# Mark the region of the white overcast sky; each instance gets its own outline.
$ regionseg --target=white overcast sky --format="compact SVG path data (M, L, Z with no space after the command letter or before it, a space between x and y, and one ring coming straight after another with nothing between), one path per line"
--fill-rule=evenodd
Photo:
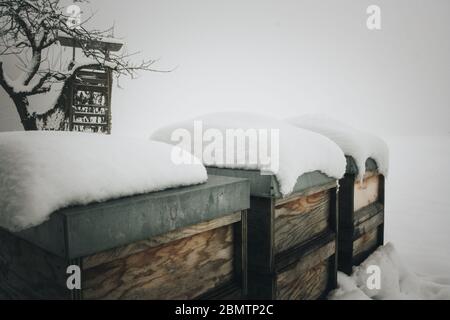
M164 69L177 68L169 74L144 73L136 80L121 79L123 89L113 88L113 134L146 136L157 127L173 121L208 112L228 110L258 111L281 117L307 112L322 112L379 133L410 134L450 134L450 0L347 1L319 0L302 1L270 0L130 0L126 1L92 0L90 5L82 5L85 15L95 10L94 27L106 27L115 22L115 35L124 39L130 51L141 51L141 57L160 58L157 67ZM16 112L4 92L0 88L0 131L17 130L21 128ZM382 31L369 31L366 27L366 9L371 3L381 7Z

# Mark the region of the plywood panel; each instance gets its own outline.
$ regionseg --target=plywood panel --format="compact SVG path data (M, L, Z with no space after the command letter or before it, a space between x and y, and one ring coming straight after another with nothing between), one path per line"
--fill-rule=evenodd
M299 272L296 266L282 273L277 276L277 299L284 300L311 300L320 298L325 292L328 286L329 274L329 262L327 260L321 262L317 265L305 271Z
M376 228L371 231L366 233L354 241L353 246L353 255L354 257L360 254L368 251L373 250L377 247L377 235L378 231Z
M330 194L328 189L311 195L298 197L290 201L275 205L275 220L274 225L275 233L274 242L275 254L293 247L305 241L326 230L329 225L330 203Z
M379 183L379 175L373 175L366 178L361 182L358 180L355 181L354 190L354 212L364 207L377 201L378 197Z
M232 224L164 244L156 247L152 247L134 254L84 270L83 276L83 298L88 299L192 299L219 285L232 280L233 276L233 235Z
M101 264L124 258L132 254L138 253L160 245L191 236L223 226L235 223L241 220L241 212L237 212L230 215L184 228L178 229L153 238L136 242L92 255L83 258L83 268L88 269Z

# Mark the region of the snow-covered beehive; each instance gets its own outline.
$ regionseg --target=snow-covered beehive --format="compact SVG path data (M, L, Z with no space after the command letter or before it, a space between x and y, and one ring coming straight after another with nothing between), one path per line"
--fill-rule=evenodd
M339 250L338 269L350 275L353 266L361 263L384 242L384 194L385 176L388 172L389 152L386 143L379 138L365 132L356 129L323 115L302 115L288 120L293 125L319 133L334 141L345 153L347 161L346 173L339 183Z
M156 131L151 138L155 140L175 144L194 152L190 147L203 146L204 153L196 154L207 166L208 174L245 178L250 181L251 195L251 204L248 220L248 237L249 299L316 299L323 296L336 285L337 201L337 179L341 178L345 170L345 158L341 150L330 140L314 133L299 129L286 123L264 116L245 113L221 113L207 115L172 125ZM266 149L260 145L251 146L250 140L253 130L268 137L274 129L280 139L272 141L269 149L278 151L270 155L278 157L275 167L261 161L255 163L250 161L251 151ZM244 149L244 156L237 154L231 158L244 161L232 163L225 161L228 152L233 149L226 146L229 130L240 130L247 135L247 143ZM182 136L190 141L186 144L179 142ZM193 141L203 137L203 141ZM204 132L197 132L200 127Z
M0 247L1 272L0 277L0 297L19 299L141 299L241 298L246 292L246 210L249 206L249 183L243 179L209 176L207 181L206 170L198 161L190 164L173 164L171 157L175 149L169 145L150 141L82 133L54 132L16 132L0 134ZM70 290L66 285L69 276L73 275L74 269L66 273L68 266L81 268L81 289ZM73 147L78 151L75 155L71 152Z

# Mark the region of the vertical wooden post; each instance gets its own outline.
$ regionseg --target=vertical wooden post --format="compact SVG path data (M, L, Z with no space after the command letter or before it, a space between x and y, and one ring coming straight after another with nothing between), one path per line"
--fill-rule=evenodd
M338 222L339 220L338 239L338 269L346 274L350 275L352 271L353 251L353 243L354 225L353 221L354 203L354 194L355 174L345 174L343 178L339 182L338 211L339 209Z
M385 203L385 179L384 175L379 175L378 196L378 202L382 204L383 206L383 210L386 210L384 209ZM384 245L384 225L385 223L383 219L383 223L378 226L377 229L377 237L378 245L380 246Z
M335 244L336 248L335 250L335 254L329 258L331 261L329 268L329 281L327 291L328 292L336 288L337 286L337 279L338 261L339 243L338 239L339 231L339 207L338 188L334 188L329 191L330 193L330 213L329 220L330 226L332 230L335 234Z
M73 80L72 78L69 82L68 86L69 86L68 102L69 114L69 131L73 131L73 104L75 99L74 99Z

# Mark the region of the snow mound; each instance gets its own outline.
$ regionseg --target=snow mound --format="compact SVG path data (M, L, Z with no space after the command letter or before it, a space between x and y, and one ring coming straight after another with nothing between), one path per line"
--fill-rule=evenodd
M354 159L358 169L358 178L364 177L365 172L365 164L367 159L372 157L376 162L380 173L387 177L389 165L389 150L387 144L381 139L373 135L354 128L344 123L340 122L325 115L313 114L307 114L295 117L286 120L297 127L313 131L321 134L331 139L341 148L345 155L350 156Z
M291 193L297 181L298 177L305 173L319 171L331 177L338 179L342 177L345 172L346 162L344 154L336 144L326 137L313 132L301 129L283 121L259 114L235 112L210 113L209 114L161 128L152 134L151 139L177 145L189 151L202 160L205 165L223 168L259 170L264 174L274 174L279 182L281 194L286 195ZM258 136L258 143L251 143L249 138L242 148L242 154L226 145L233 139L228 138L231 130L236 132L240 130L246 132L255 130L259 133L267 132L266 139L262 135ZM270 166L259 157L256 161L250 161L251 154L265 153L266 148L259 143L269 141L267 149L270 154ZM191 139L186 143L176 135L181 130L190 135ZM226 161L233 149L238 155L230 157L237 161ZM278 132L278 136L272 140L272 135L274 131ZM196 150L196 146L200 146L202 150Z
M353 274L349 276L339 272L338 277L338 288L330 293L329 299L334 300L360 300L364 299L383 300L445 300L450 299L450 279L438 278L433 279L418 275L412 272L402 261L392 244L390 242L384 246L379 248L359 266L353 268ZM369 266L378 266L380 271L380 284L379 288L369 288L367 279L374 274L370 270Z
M0 133L0 226L15 232L37 225L47 220L50 214L56 210L73 205L83 205L115 198L156 191L176 187L202 183L207 180L206 168L198 161L191 164L174 164L170 157L174 148L165 144L146 140L116 137L96 134L40 131L36 132L12 132Z

